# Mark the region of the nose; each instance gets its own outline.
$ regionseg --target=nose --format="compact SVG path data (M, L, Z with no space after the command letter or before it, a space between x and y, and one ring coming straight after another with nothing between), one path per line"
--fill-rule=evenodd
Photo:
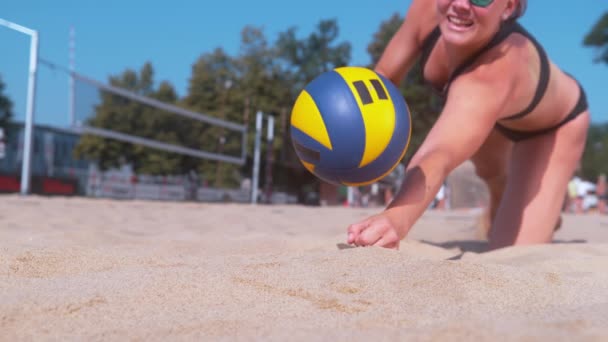
M470 0L453 0L452 3L454 10L461 11L469 11L471 7Z

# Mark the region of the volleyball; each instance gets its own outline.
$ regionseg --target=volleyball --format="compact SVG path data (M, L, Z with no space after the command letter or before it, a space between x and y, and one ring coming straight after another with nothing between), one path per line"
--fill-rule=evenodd
M411 119L409 109L399 90L386 78L372 70L366 68L349 66L338 68L321 74L307 84L298 96L292 110L290 122L290 132L294 149L299 159L307 170L326 182L350 186L359 186L374 183L385 177L395 168L405 155L411 137Z

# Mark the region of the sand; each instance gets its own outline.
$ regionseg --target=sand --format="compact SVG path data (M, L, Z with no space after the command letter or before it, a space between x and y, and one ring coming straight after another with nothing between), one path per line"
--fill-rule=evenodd
M318 207L156 202L4 195L0 197L0 341L88 340L259 340L270 341L303 340L362 341L402 340L431 341L442 340L608 341L608 217L565 215L563 227L555 236L556 244L512 247L486 253L477 253L484 244L475 240L475 211L426 212L398 251L375 248L346 248L346 225L380 210L375 208Z

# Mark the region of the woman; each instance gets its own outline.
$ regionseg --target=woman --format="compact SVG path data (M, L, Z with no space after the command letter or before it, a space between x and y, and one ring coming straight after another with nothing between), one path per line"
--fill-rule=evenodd
M526 0L413 0L403 24L388 45L375 69L398 85L420 55L425 79L444 96L445 102L441 115L410 162L401 189L387 208L383 212L349 226L347 242L359 246L377 246L396 248L431 202L447 175L460 164L469 159L473 161L477 173L487 184L490 195L489 212L493 223L489 235L489 248L494 249L516 244L550 243L562 205L563 195L583 151L590 118L584 93L578 83L549 60L541 46L515 20L525 12Z

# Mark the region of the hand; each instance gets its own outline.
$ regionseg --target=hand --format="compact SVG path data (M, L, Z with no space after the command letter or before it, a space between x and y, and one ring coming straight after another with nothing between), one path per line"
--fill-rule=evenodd
M357 246L378 246L388 248L398 249L401 238L399 236L397 228L384 213L373 216L362 221L349 226L347 231L348 233L347 243Z

